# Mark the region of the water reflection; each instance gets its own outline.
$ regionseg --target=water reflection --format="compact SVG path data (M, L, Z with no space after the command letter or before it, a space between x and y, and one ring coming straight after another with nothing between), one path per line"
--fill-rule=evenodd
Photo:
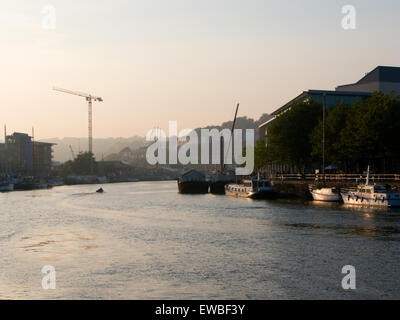
M397 208L379 207L374 207L360 206L348 204L342 204L343 209L347 210L348 211L362 212L369 213L387 213L389 212L394 213L399 212Z
M347 204L336 202L312 201L300 199L281 199L273 202L278 205L301 206L318 209L325 210L335 210L355 212L364 213L387 213L400 214L400 208L378 207L359 206L355 205Z
M350 225L335 225L323 224L301 223L282 223L281 225L291 228L300 229L318 230L327 231L333 231L334 234L339 235L348 235L367 236L371 237L375 236L382 237L387 237L400 234L400 228L392 227L383 227L371 225L364 226Z

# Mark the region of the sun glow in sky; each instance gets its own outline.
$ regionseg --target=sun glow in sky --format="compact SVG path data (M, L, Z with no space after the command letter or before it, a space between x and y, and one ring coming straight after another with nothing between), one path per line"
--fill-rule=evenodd
M87 135L87 105L84 99L52 91L53 86L87 92L103 97L105 102L94 104L94 137L113 137L141 135L156 126L167 129L169 120L178 120L180 129L220 123L232 119L236 101L241 101L240 116L246 115L257 119L265 112L270 113L306 89L334 89L337 85L355 82L378 65L400 65L400 1L351 0L347 1L293 0L266 1L258 0L78 0L0 0L0 67L0 122L7 124L9 131L29 132L34 125L37 138L63 137L67 136L82 137ZM341 9L345 4L353 4L357 13L357 26L355 30L344 30L341 25L342 16ZM47 4L56 8L56 27L53 31L42 28L43 9Z

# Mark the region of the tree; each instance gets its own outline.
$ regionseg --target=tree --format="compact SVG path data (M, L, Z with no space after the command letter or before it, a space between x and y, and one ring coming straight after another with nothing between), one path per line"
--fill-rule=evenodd
M264 142L262 139L257 141L254 150L254 166L256 170L262 169L263 168L267 165L268 159L268 153L267 148Z
M397 172L400 168L400 145L398 137L400 130L400 99L392 94L374 93L371 97L365 100L358 100L351 106L341 103L335 106L330 107L327 111L325 130L325 153L327 162L334 162L340 165L349 172L363 172L369 164L377 172ZM272 161L298 168L313 167L312 162L319 167L322 161L322 106L312 100L295 104L287 111L280 115L272 124L268 131L267 157Z
M88 152L82 152L84 153L79 153L76 158L72 161L71 166L73 173L77 174L86 175L95 174L97 171L97 164L94 157L92 153ZM92 164L93 166L93 172L92 169Z
M386 166L386 159L397 161L400 155L400 148L398 138L400 127L400 104L399 99L392 94L386 95L382 93L375 93L373 96L365 101L358 101L350 111L346 121L346 126L342 131L340 135L343 152L355 162L357 171L361 170L360 166L365 168L369 163L384 171Z
M364 171L367 165L372 165L376 171L385 172L386 167L389 171L395 170L395 165L400 156L400 145L397 140L398 132L400 132L400 103L397 97L393 95L385 95L382 93L375 93L372 97L363 101L359 100L354 103L353 106L347 106L343 103L333 107L328 110L326 120L325 135L326 145L325 143L326 159L342 165L347 171L355 172ZM310 139L312 146L312 155L317 159L321 159L322 153L322 122L321 120L312 133Z
M340 139L340 135L346 126L347 117L349 116L351 106L341 103L337 105L330 107L327 111L325 122L325 151L326 163L332 162L339 163L346 163L347 155L343 150L342 140ZM322 141L323 121L321 118L317 125L313 130L310 136L310 140L312 147L312 152L311 154L318 163L322 163Z
M322 117L322 105L310 99L309 101L301 102L295 104L287 111L277 117L268 130L268 144L267 149L272 161L278 161L292 166L296 166L298 170L311 164L310 154L312 150L309 137L312 131Z

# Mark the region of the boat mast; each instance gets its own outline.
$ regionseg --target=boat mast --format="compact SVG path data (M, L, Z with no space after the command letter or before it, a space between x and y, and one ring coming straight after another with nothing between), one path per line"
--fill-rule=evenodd
M370 175L370 167L369 164L367 170L366 185L369 185Z
M221 156L222 154L221 161L221 171L222 173L225 172L225 156L226 156L224 152L224 140L222 135L221 138L221 144L220 142L221 148ZM231 133L228 147L228 151L232 139L233 133L235 126L236 121L239 107L240 103L237 103L236 109L235 113L234 118L231 129Z
M325 120L326 102L326 93L323 93L323 115L322 134L322 174L325 175Z

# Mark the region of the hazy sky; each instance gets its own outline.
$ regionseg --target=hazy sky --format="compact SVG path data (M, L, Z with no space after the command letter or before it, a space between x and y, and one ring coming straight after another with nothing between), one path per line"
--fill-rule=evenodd
M33 124L38 138L73 136L87 136L87 105L85 99L51 91L53 85L91 93L104 97L104 103L94 104L94 137L112 137L142 135L155 126L166 128L169 120L178 120L180 129L220 123L233 117L235 101L241 101L240 115L257 118L263 113L273 111L306 89L334 89L336 85L354 82L378 65L400 65L400 1L346 0L274 0L140 0L0 0L0 94L0 123L7 123L9 131L30 132ZM357 30L345 30L341 28L342 5L353 4L357 11ZM42 29L43 7L49 4L56 8L56 30Z

